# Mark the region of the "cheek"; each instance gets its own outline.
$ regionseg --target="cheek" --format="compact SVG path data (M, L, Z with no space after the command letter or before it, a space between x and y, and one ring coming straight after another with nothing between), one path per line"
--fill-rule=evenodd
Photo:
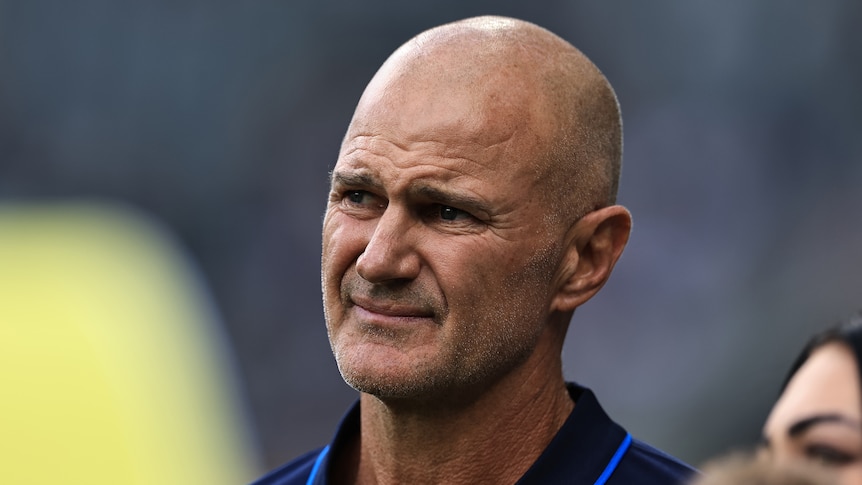
M466 248L449 253L459 255L457 259L448 259L446 265L438 265L437 277L451 310L481 318L493 315L498 319L505 318L508 322L521 314L531 320L541 316L548 307L546 300L548 290L547 283L550 278L548 265L544 261L540 263L531 258L517 257L527 252L514 255L510 252L493 251L493 248ZM438 261L442 261L443 255L439 255Z
M329 212L324 220L322 239L322 264L324 283L324 289L327 285L327 281L337 277L339 279L364 250L367 244L367 239L364 235L364 229L361 224L343 215Z
M835 475L838 485L857 485L862 484L862 463L858 463L853 465L847 466L837 472Z

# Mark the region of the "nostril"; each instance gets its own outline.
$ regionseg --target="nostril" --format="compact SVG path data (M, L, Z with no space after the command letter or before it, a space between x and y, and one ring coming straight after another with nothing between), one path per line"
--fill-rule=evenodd
M370 276L371 276L368 269L370 265L368 261L367 252L364 252L359 255L355 268L358 275L364 279L371 281Z
M356 265L356 270L360 277L370 282L378 282L389 278L394 267L393 263L398 258L392 251L380 244L369 245L359 256Z
M356 270L358 275L367 281L378 284L398 280L412 280L418 276L419 268L419 258L416 245L420 243L418 234L415 230L415 222L411 217L411 212L402 207L390 204L369 235L363 250L356 260Z
M371 283L383 283L396 280L412 280L418 276L419 268L419 259L413 247L409 244L402 240L382 239L378 238L372 240L363 252L357 257L355 269L358 275Z

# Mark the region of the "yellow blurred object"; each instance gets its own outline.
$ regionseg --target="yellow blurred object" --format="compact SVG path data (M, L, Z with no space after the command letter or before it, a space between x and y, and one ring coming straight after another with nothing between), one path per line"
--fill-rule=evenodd
M0 204L0 484L183 484L246 484L260 471L235 380L235 374L216 314L196 272L161 227L136 211L91 203L68 204Z

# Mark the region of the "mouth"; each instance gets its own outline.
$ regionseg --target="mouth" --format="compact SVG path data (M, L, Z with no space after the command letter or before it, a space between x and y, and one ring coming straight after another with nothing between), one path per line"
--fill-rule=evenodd
M401 321L405 322L417 320L421 320L434 319L435 313L432 308L425 305L395 300L384 300L366 297L359 295L350 295L349 301L357 312L361 315L362 319L372 322L376 321L383 322Z

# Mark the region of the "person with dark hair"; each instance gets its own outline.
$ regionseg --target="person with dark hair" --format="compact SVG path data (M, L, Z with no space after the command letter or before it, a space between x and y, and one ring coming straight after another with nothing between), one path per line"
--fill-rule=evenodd
M342 378L360 393L358 403L346 414L331 444L303 456L266 475L257 484L547 484L672 485L688 479L692 468L632 437L605 414L590 389L564 381L561 352L572 314L603 287L627 242L631 226L629 210L615 203L622 152L622 127L617 99L608 81L591 61L565 40L534 24L505 17L479 17L451 23L423 32L397 49L375 74L358 102L331 175L330 197L323 222L322 287L328 337Z
M780 396L769 414L763 430L764 455L779 464L805 461L817 463L835 472L839 485L862 485L862 387L860 383L860 370L862 366L862 314L857 314L840 324L812 337L793 364L785 382Z

